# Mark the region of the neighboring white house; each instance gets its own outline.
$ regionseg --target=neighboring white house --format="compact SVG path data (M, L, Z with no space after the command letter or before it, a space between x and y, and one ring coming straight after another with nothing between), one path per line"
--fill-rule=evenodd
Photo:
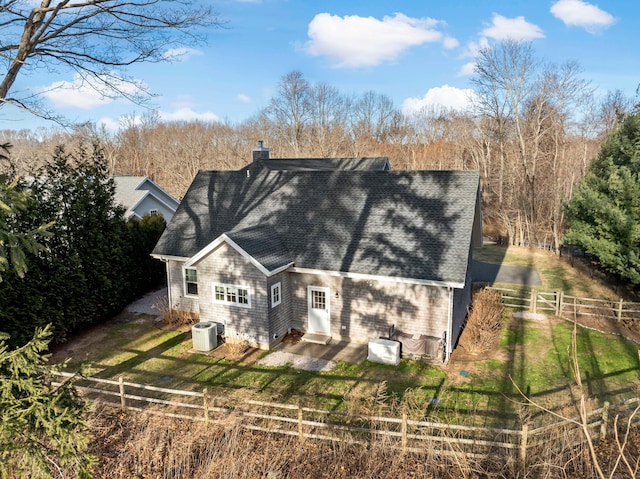
M113 176L116 188L115 195L115 201L126 208L125 219L132 217L140 219L146 214L161 214L168 224L171 220L179 204L177 200L149 178L141 176Z

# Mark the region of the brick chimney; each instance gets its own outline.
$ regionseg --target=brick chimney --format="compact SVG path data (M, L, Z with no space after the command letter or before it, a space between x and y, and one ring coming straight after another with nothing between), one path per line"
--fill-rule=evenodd
M253 149L252 151L253 155L253 161L262 160L268 160L269 158L269 153L270 149L263 146L263 142L262 140L258 141L259 145L258 147Z

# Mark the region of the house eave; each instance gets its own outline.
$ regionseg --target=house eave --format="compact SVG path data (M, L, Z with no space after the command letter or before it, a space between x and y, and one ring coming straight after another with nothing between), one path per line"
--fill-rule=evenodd
M234 241L225 233L224 233L218 237L218 238L202 249L185 263L185 267L189 267L194 265L204 257L214 250L223 243L228 244L242 256L248 260L263 274L268 277L272 276L291 267L295 263L291 262L281 266L271 271L266 268L258 261Z
M156 254L152 253L149 255L155 259L157 259L163 261L169 260L176 261L185 262L189 260L191 258L187 257L178 256L162 254Z
M153 196L155 197L160 201L175 211L180 202L172 195L166 191L150 178L148 177L147 177L135 188L138 189L146 182L148 182L155 186L158 190L162 191L165 194L174 202L176 206L171 206L169 205L164 201L159 198L155 195Z
M132 206L128 209L131 211L138 217L141 218L141 217L138 213L134 211L148 196L154 199L163 206L169 210L173 214L171 215L175 214L177 207L172 206L168 204L152 192L148 190L144 190L145 192L137 202Z
M461 289L464 287L464 282L448 282L444 281L428 280L416 278L394 277L350 272L332 271L293 267L288 271L295 273L318 275L322 275L347 278L360 280L383 281L408 284L416 284L420 285Z

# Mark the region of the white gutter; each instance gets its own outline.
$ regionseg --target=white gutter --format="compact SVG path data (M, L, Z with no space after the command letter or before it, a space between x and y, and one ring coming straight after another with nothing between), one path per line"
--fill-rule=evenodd
M395 277L347 272L321 270L293 267L289 271L296 273L318 275L322 275L362 280L383 281L410 284L416 284L430 286L453 288L460 289L464 287L464 283L427 280L412 278Z

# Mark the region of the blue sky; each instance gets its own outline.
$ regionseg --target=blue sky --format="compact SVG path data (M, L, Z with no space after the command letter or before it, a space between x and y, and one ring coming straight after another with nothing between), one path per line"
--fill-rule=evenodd
M219 0L211 3L226 26L210 32L207 45L188 51L170 63L133 66L126 73L150 88L157 96L152 103L162 118L168 120L200 119L239 122L248 118L267 105L282 76L297 69L311 82L324 81L348 94L358 94L371 90L388 95L405 112L429 103L457 107L463 106L478 48L491 45L505 38L532 42L536 53L543 61L557 63L575 59L581 67L583 78L591 81L598 95L617 88L633 97L640 81L640 3L635 0L602 0L590 3L583 0L479 0L469 1L395 0ZM40 89L57 85L64 87L48 93L47 102L70 120L103 122L111 129L117 128L121 115L142 114L145 109L124 100L109 100L92 91L74 89L72 72L61 71L54 75L43 72L20 78L17 88ZM7 108L0 117L0 130L52 125Z

